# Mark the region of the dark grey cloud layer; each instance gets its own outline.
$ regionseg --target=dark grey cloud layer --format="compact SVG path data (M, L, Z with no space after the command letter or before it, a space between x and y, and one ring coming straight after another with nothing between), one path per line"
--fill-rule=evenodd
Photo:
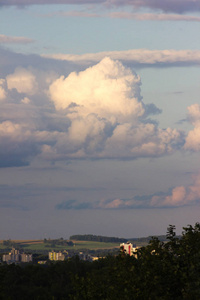
M8 6L9 5L24 6L38 4L36 5L51 4L75 4L79 5L88 4L95 4L93 5L103 4L107 6L128 6L126 5L132 6L136 8L145 7L155 10L160 10L166 12L173 12L180 13L196 11L200 11L200 1L198 0L194 1L190 0L165 0L161 1L155 0L0 0L0 5Z
M25 68L29 66L32 66L41 70L49 72L53 70L55 72L58 74L62 74L65 72L79 71L81 68L76 64L72 62L68 62L64 63L61 61L56 61L55 59L39 57L41 56L34 54L28 54L16 53L5 47L0 47L0 77L2 77L9 74L14 71L14 69L20 66Z

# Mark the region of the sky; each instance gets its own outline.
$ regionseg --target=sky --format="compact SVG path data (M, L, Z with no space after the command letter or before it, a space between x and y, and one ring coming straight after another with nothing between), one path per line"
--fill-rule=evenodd
M0 239L19 239L68 238L75 234L90 234L130 238L165 234L169 225L175 225L177 234L182 233L182 228L200 221L200 67L200 0L72 0L0 0L0 186Z

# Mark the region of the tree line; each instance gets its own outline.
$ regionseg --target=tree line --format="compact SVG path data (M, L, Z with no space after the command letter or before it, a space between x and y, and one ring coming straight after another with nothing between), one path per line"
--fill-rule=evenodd
M175 231L175 227L171 224L167 231L167 242L160 241L157 237L153 237L147 246L140 248L137 252L137 258L129 255L122 251L116 256L108 256L93 262L82 261L76 256L63 262L49 263L43 266L30 264L22 266L16 265L2 265L0 268L0 299L5 300L35 300L39 299L44 300L114 300L118 299L133 300L192 300L200 299L200 224L198 222L193 226L189 225L183 228L183 232L181 237L177 237Z
M102 236L98 235L94 235L90 234L81 235L77 234L79 235L74 235L70 236L70 240L88 241L92 241L108 243L124 243L128 241L128 239L113 237Z
M45 247L49 247L53 248L51 247L62 246L72 246L75 244L70 240L66 240L62 238L56 239L48 239L44 238Z

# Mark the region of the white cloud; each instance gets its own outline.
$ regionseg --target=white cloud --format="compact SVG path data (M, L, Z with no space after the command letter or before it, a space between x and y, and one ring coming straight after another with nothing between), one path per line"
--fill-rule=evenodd
M119 61L114 61L107 57L96 65L78 73L73 72L67 77L62 76L53 82L50 86L49 91L49 95L58 111L63 111L71 121L65 140L58 141L53 149L48 148L48 153L53 155L57 154L73 158L82 158L86 157L97 158L123 158L154 157L172 153L183 138L181 132L169 128L164 130L157 127L157 125L143 121L146 117L146 107L142 100L140 93L140 78L129 69L124 67Z
M140 101L140 78L132 73L130 69L126 68L119 62L115 62L108 57L103 59L100 63L79 73L72 73L65 79L63 75L50 86L49 91L51 99L53 100L57 109L61 109L70 108L71 114L68 116L72 119L78 115L83 117L91 113L97 114L101 118L105 118L114 123L120 121L139 117L143 115L144 111L143 105Z
M9 121L5 121L1 123L0 124L0 138L4 138L4 137L8 140L12 140L19 143L24 141L27 140L31 140L37 142L41 142L46 143L44 142L52 141L58 134L58 132L50 132L42 130L37 130L36 126L32 124L20 123L16 123ZM13 146L15 147L16 145L14 142Z
M104 155L111 157L117 157L116 158L121 156L125 158L138 157L153 157L172 153L174 150L173 143L178 143L179 140L181 140L181 135L177 130L173 130L169 128L165 130L159 129L154 124L146 123L148 124L138 123L136 127L129 123L125 123L117 126L114 131L112 136L108 138L105 149Z
M36 92L38 84L37 86L37 83L36 78L32 72L26 69L18 67L19 68L16 68L14 73L9 75L6 77L8 89L11 90L11 89L15 89L19 92L17 93L24 93L28 95L32 95Z

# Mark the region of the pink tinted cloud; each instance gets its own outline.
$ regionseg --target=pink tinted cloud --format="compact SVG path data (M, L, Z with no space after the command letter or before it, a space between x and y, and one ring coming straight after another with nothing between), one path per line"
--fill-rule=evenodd
M104 17L120 19L125 19L141 21L177 21L196 22L200 22L200 17L185 15L175 14L161 13L157 14L153 13L141 13L121 12L112 12L108 14L92 13L84 11L74 10L72 11L56 12L46 15L46 16L50 17L54 16L69 17L76 17L95 18Z
M195 174L197 175L193 175L193 181L191 185L185 186L178 186L173 188L170 194L166 195L162 194L158 194L141 196L136 196L130 199L112 198L114 199L103 199L89 203L87 202L78 203L77 201L73 201L73 203L69 202L69 201L63 204L59 204L57 208L60 209L97 209L110 210L129 209L150 208L148 209L155 208L166 208L168 207L173 208L193 205L200 201L200 174Z
M190 16L175 14L159 14L147 13L141 14L125 12L113 12L108 15L108 16L112 18L126 19L130 19L134 20L143 21L149 20L154 21L179 21L196 22L200 22L200 17Z
M1 34L0 35L0 43L5 44L12 44L10 43L17 44L24 44L33 43L34 41L32 39L24 37L8 36Z
M185 187L183 186L178 186L174 188L173 189L170 195L164 196L153 196L151 200L151 206L156 207L168 207L166 206L173 207L177 207L181 206L194 204L195 202L200 201L200 174L193 176L193 183L190 185Z
M188 119L194 127L192 130L190 130L186 138L186 141L184 147L186 150L199 151L200 151L200 105L196 103L188 107Z
M68 17L76 17L93 18L97 18L102 16L99 14L87 12L83 11L73 10L74 11L56 12L46 15L49 17L55 16Z
M117 199L109 200L105 201L107 200L100 200L96 207L96 208L107 209L117 209L122 208L120 209L127 208L128 208L132 206L132 205L131 201L124 201L118 198Z

